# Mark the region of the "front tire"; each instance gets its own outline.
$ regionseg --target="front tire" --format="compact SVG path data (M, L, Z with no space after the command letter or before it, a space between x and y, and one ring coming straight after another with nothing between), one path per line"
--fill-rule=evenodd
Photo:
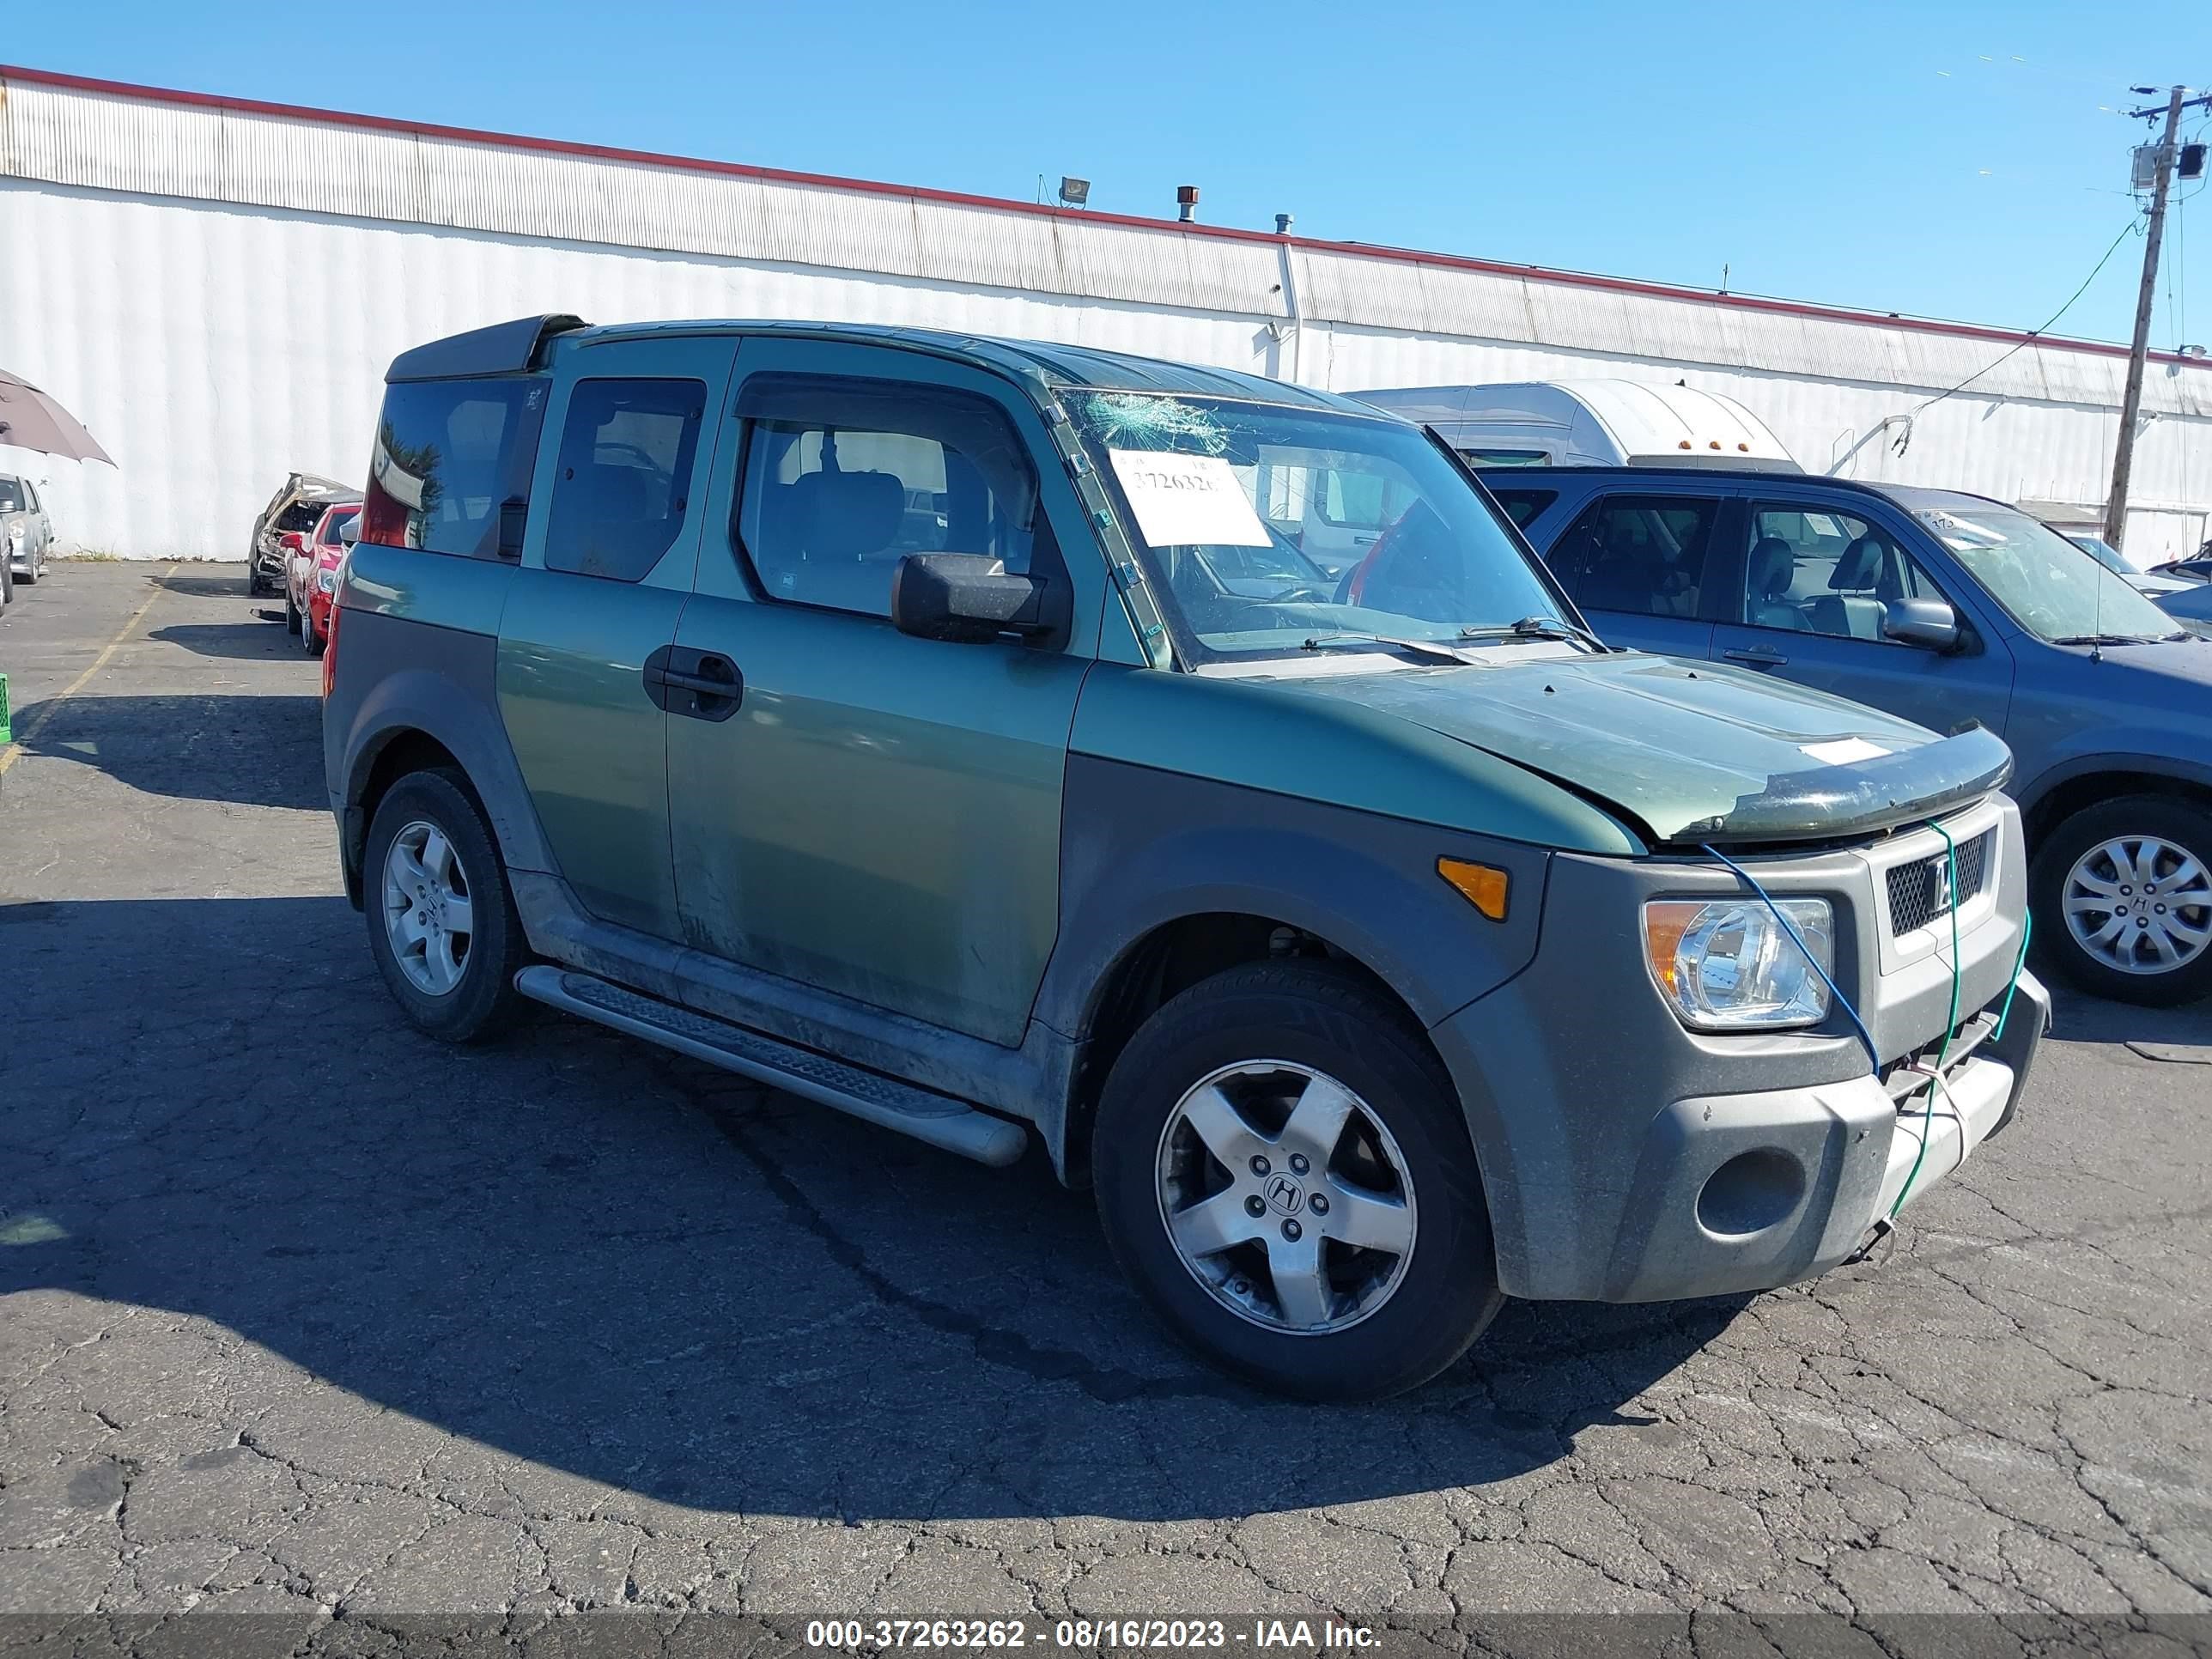
M1448 1074L1405 1012L1364 983L1322 964L1267 963L1234 969L1176 995L1147 1019L1115 1061L1102 1095L1093 1133L1093 1182L1103 1225L1115 1255L1150 1305L1180 1337L1217 1365L1272 1391L1310 1400L1368 1400L1396 1394L1432 1378L1466 1351L1501 1306L1488 1213L1468 1133Z
M471 1043L495 1035L513 1021L524 1003L513 981L526 958L526 947L495 841L457 772L441 769L410 774L392 787L377 807L365 848L365 908L373 955L390 991L417 1028L445 1042Z
M2185 798L2137 794L2101 802L2063 821L2044 839L2031 869L2031 901L2040 953L2072 983L2094 994L2143 1006L2172 1007L2212 994L2212 811Z
M301 622L301 613L293 602L288 590L285 599L284 619L288 633L298 634Z

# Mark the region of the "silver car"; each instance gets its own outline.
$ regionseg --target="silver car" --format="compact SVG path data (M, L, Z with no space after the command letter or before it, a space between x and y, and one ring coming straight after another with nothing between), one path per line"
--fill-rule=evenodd
M45 574L53 540L52 525L33 480L18 476L0 474L0 559L4 559L7 574L15 581L35 584Z

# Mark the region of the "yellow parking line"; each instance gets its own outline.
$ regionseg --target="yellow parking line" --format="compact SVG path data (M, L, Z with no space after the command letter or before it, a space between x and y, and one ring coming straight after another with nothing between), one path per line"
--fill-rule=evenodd
M0 753L0 774L4 774L22 752L23 745L35 737L52 717L55 711L84 686L109 660L141 621L164 589L158 584L173 575L179 565L172 563L164 572L144 602L131 616L87 668L68 687L40 706L36 717L25 725L18 737Z

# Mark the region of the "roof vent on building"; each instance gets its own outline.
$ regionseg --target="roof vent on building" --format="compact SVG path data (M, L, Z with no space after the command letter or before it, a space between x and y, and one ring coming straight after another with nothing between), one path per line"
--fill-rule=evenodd
M1291 233L1294 222L1293 216L1289 213L1279 213L1274 216L1276 234L1286 236Z
M1199 187L1192 185L1177 186L1176 194L1179 222L1191 223L1196 222L1196 206L1200 194Z

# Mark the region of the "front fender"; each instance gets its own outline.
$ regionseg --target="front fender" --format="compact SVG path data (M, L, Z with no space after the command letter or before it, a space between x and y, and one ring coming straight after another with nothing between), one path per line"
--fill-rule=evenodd
M1070 756L1063 823L1060 927L1035 1011L1039 1020L1070 1036L1087 1036L1111 972L1158 927L1192 915L1231 912L1265 917L1316 935L1358 960L1393 989L1425 1026L1431 1026L1516 974L1535 952L1549 854L1545 849L1092 757ZM1507 870L1510 881L1506 919L1492 922L1436 873L1439 856L1469 859Z
M2045 799L2057 790L2082 778L2112 773L2162 777L2212 790L2212 759L2200 760L2182 754L2182 740L2172 735L2136 730L2116 732L2107 728L2082 734L2080 740L2049 757L2036 775L2020 783L2013 792L2025 815L2033 818Z

